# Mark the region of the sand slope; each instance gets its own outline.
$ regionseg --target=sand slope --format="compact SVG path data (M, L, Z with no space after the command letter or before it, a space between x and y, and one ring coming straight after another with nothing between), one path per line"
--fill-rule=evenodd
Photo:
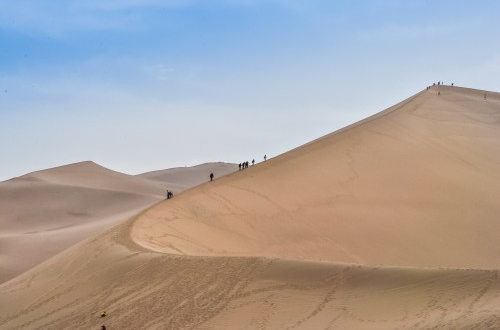
M260 256L350 262L371 265L500 268L500 246L497 236L500 230L500 96L491 92L486 102L481 91L441 86L439 97L436 89L423 92L371 118L317 140L271 160L190 191L181 199L164 202L149 210L134 225L132 235L139 244L158 251L194 255L227 255Z
M500 329L500 288L497 234L499 184L500 96L491 92L484 102L482 91L442 87L438 97L436 88L419 94L373 117L248 169L209 182L162 202L104 233L72 247L12 280L0 285L0 329L99 329L103 323L110 329L484 329ZM106 318L98 318L101 310L109 312Z
M131 221L83 244L74 247L16 278L0 286L0 329L98 329L104 324L110 329L382 329L497 329L500 325L500 282L497 270L431 269L380 267L252 257L197 257L168 255L147 251L134 244L129 235ZM109 315L103 319L98 316L103 309Z
M162 178L152 178L147 175L132 176L110 170L91 162L83 162L32 173L0 183L0 283L12 278L26 270L56 254L83 239L94 235L136 214L145 208L165 198L165 192L167 188L177 193L208 180L209 171L217 171L223 174L236 170L235 164L214 163L205 164L192 168L174 169L178 176L177 180L170 182L170 177Z

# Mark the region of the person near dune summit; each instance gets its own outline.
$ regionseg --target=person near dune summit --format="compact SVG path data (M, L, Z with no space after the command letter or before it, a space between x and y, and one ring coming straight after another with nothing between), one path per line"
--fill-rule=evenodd
M212 181L214 177L214 175L212 172L210 175L210 181Z

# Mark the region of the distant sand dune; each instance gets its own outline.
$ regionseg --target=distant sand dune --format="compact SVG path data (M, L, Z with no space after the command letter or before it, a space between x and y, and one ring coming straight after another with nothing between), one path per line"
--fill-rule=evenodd
M127 219L144 209L165 198L165 190L169 189L177 193L187 189L207 180L209 172L216 171L222 175L237 170L236 164L212 163L200 165L192 168L183 168L155 172L162 173L176 172L178 178L173 182L168 181L171 177L150 177L149 173L136 176L127 175L110 170L91 162L83 162L35 172L0 183L0 246L1 250L0 261L0 283L12 278L26 270L66 249L81 240L90 237Z
M157 204L123 223L77 244L0 286L0 329L99 329L103 323L110 329L494 329L500 328L499 228L500 164L500 95L488 92L488 100L483 100L483 91L441 86L420 93L397 105L372 117L245 170L203 184ZM108 316L99 318L104 309Z

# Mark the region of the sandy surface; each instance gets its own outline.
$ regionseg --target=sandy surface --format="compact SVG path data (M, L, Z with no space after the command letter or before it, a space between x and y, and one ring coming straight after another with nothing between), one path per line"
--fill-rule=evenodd
M210 163L188 168L181 168L155 172L167 174L171 172L176 173L176 179L171 181L171 175L153 176L149 173L133 176L124 174L107 169L92 162L83 162L32 173L0 183L0 283L15 277L35 265L55 255L78 242L128 219L144 209L165 198L166 189L172 190L176 194L208 180L209 173L213 171L222 175L238 170L236 164Z
M438 97L435 90L425 91L367 120L317 140L274 159L189 191L183 199L163 203L149 210L134 225L132 235L139 244L158 251L191 255L259 256L295 259L339 261L359 264L422 267L447 267L500 268L500 246L498 242L500 206L500 106L498 94L490 94L485 102L482 92L442 86Z
M500 194L500 94L489 93L485 102L482 91L441 86L422 92L375 116L255 166L203 184L159 203L127 221L68 249L0 286L0 329L98 329L104 324L111 329L500 329L499 228ZM109 314L104 319L98 316L103 309Z

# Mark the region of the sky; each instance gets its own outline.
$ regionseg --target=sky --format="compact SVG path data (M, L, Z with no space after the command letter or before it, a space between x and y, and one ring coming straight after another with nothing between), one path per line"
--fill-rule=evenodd
M262 161L264 155L271 158L385 109L417 93L435 82L500 92L500 19L500 1L422 0L162 0L0 0L0 181L43 169L89 160L116 171L129 174L214 162Z

